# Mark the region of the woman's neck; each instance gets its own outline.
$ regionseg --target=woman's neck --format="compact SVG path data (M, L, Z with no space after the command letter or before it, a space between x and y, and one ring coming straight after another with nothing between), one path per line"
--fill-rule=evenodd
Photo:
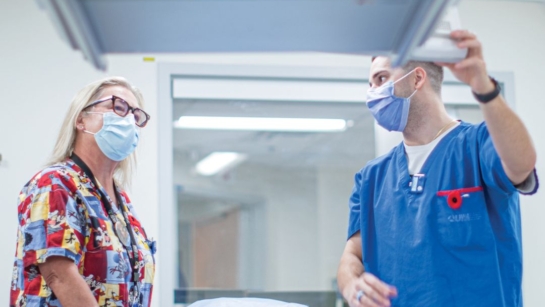
M82 148L82 146L77 146L77 143L74 152L89 168L95 178L104 188L109 194L110 198L115 199L113 182L113 178L114 174L119 162L113 161L107 158L100 150L97 145L98 152L90 148Z

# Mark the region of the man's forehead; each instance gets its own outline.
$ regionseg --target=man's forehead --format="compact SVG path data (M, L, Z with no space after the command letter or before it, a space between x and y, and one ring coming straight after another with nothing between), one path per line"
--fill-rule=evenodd
M390 71L391 69L391 62L389 58L380 56L374 59L371 64L371 69L370 71L371 75L379 71Z

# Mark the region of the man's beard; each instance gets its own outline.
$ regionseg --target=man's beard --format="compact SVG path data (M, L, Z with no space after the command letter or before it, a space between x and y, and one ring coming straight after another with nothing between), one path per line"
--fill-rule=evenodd
M424 124L425 119L426 115L426 108L423 103L416 98L417 97L412 97L410 101L409 114L407 122L406 130L405 131L410 133L410 132L419 130Z
M410 98L409 111L407 123L406 127L404 132L409 132L414 131L418 129L423 125L424 119L426 112L425 108L421 102L414 96ZM407 86L403 84L399 84L396 88L396 93L395 93L397 97L402 97L406 98L410 96L414 93L415 89L412 89Z

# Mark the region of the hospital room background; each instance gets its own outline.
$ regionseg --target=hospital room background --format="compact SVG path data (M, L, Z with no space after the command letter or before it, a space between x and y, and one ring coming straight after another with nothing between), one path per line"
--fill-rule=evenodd
M264 292L287 296L296 293L335 297L337 268L346 238L348 215L347 203L352 187L354 174L371 159L386 152L402 139L399 134L387 132L376 125L364 102L370 56L318 53L210 54L120 54L107 56L108 68L105 72L94 69L78 51L71 50L59 37L48 17L32 0L0 0L0 155L0 203L3 209L0 219L2 250L0 254L0 302L7 302L16 236L16 204L18 192L28 179L43 166L51 152L63 117L74 93L85 84L108 75L123 75L143 92L151 120L142 135L138 151L138 169L130 193L148 234L158 240L158 266L155 282L153 306L175 306L173 296L210 295L205 289L214 289L218 295L235 295L241 291ZM545 1L488 1L464 0L459 7L462 25L476 33L482 41L489 71L502 82L505 96L528 127L538 152L538 173L544 175L545 136ZM543 287L545 283L545 194L540 192L532 197L521 197L524 256L523 290L526 307L543 306ZM259 127L245 131L197 129L190 124L193 116L212 117L233 117L343 119L343 127L332 127L330 131L280 131ZM443 98L451 116L473 123L482 121L481 113L468 88L447 74ZM204 165L207 159L216 158L221 165Z

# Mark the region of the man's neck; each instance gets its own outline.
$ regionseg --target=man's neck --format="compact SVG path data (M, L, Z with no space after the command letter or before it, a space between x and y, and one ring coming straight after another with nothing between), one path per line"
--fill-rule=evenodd
M403 133L404 141L407 146L415 146L428 144L434 140L439 132L443 133L448 130L450 124L454 124L453 120L447 113L442 102L439 98L437 101L429 101L424 105L422 105L411 110L406 128Z

